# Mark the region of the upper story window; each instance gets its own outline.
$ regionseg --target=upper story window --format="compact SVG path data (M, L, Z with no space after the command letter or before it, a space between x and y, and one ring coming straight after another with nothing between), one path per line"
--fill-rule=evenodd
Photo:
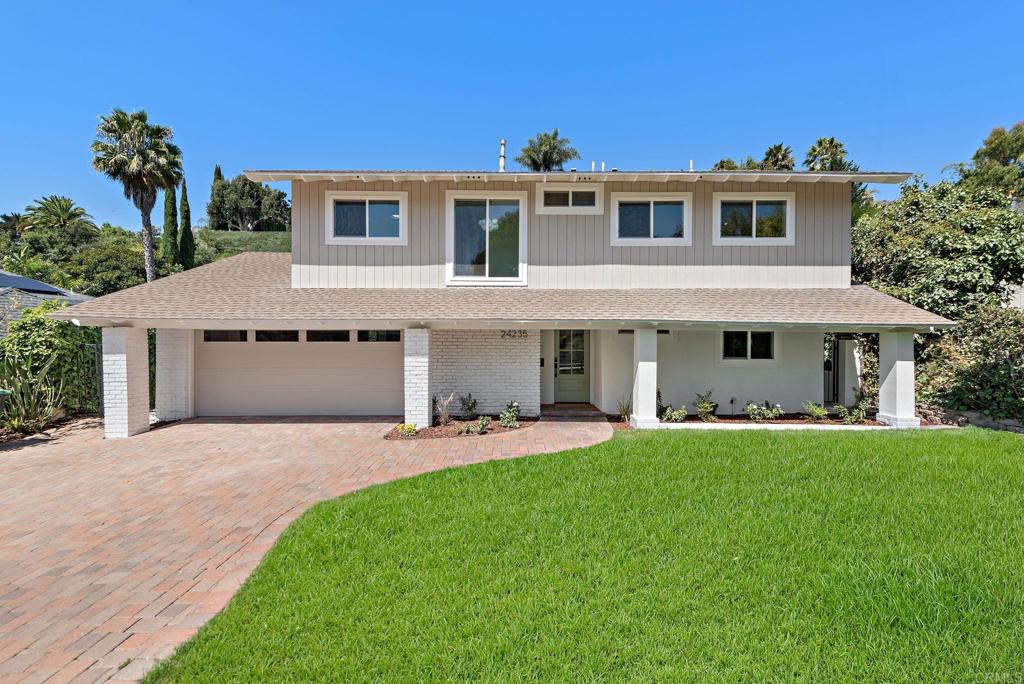
M791 192L766 193L714 193L713 198L714 205L713 244L718 246L739 245L793 245L795 241L795 194Z
M339 245L407 245L407 192L357 192L329 191L325 193L326 205L325 221L326 231L326 244Z
M527 231L526 212L527 192L447 191L446 196L447 201L446 224L446 272L448 284L497 285L526 285L526 249Z
M647 246L664 245L687 246L692 244L692 193L611 193L611 244L621 246Z
M603 184L551 183L542 183L537 185L536 200L536 214L541 215L600 215L604 213Z

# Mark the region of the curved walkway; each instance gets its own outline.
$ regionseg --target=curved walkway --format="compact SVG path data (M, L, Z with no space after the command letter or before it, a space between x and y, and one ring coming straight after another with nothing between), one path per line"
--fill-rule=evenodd
M125 440L105 441L96 422L65 428L52 440L28 440L0 447L0 682L88 682L137 679L224 607L284 529L312 504L378 483L448 467L593 445L612 436L610 425L600 417L568 416L547 418L520 432L465 438L387 442L381 438L397 421L393 419L197 419L171 425Z

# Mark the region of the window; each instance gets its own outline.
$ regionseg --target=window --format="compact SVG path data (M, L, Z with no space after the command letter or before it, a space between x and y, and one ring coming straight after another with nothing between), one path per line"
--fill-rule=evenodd
M526 283L526 192L495 192L447 191L446 255L448 284L504 285L522 285Z
M692 241L692 193L661 194L647 193L612 193L611 244L619 246L642 246L665 245L688 246Z
M255 333L255 342L298 342L299 335L297 330L257 330Z
M357 333L357 341L362 342L399 342L401 339L401 330L359 330Z
M600 215L604 213L603 192L602 184L552 183L537 184L536 205L536 213L540 215Z
M772 361L776 360L776 351L775 334L770 331L723 331L721 339L721 360L727 362Z
M714 193L715 230L712 244L721 246L732 245L793 245L795 221L794 212L795 193Z
M306 337L307 342L350 342L350 332L347 330L307 330Z
M585 375L585 334L583 330L559 330L558 351L558 375Z
M325 224L326 228L326 243L340 245L407 245L406 226L407 192L340 192L330 191L325 194L326 202Z
M634 329L620 329L617 334L624 335L634 335ZM658 335L666 335L670 334L670 330L659 329L657 332Z
M203 330L203 338L204 342L247 342L247 330Z

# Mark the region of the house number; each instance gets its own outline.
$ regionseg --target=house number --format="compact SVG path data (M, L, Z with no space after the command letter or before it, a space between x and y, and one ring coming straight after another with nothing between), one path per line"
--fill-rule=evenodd
M504 339L509 338L513 339L520 338L528 338L528 331L524 329L519 329L517 330L501 330L501 338Z

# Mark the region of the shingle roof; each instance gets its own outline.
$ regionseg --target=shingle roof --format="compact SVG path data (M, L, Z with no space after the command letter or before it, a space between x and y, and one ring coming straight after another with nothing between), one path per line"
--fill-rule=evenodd
M910 177L909 172L888 172L841 171L831 172L805 171L715 170L695 171L673 170L625 170L603 171L572 170L547 172L476 170L462 170L310 169L289 170L285 169L245 170L246 177L254 181L272 182L293 180L306 181L448 181L585 181L589 182L622 181L627 182L640 181L663 182L671 181L694 182L700 181L723 182L731 181L748 182L830 182L901 183Z
M421 289L368 289L291 288L289 253L247 253L85 302L53 314L53 318L76 319L85 325L147 324L153 327L205 327L233 325L244 327L304 327L311 322L361 322L391 327L422 324L494 325L500 323L582 323L598 325L649 322L661 324L711 325L729 323L823 326L839 331L872 328L906 328L922 330L953 325L950 321L862 285L841 289L548 289L465 287Z

